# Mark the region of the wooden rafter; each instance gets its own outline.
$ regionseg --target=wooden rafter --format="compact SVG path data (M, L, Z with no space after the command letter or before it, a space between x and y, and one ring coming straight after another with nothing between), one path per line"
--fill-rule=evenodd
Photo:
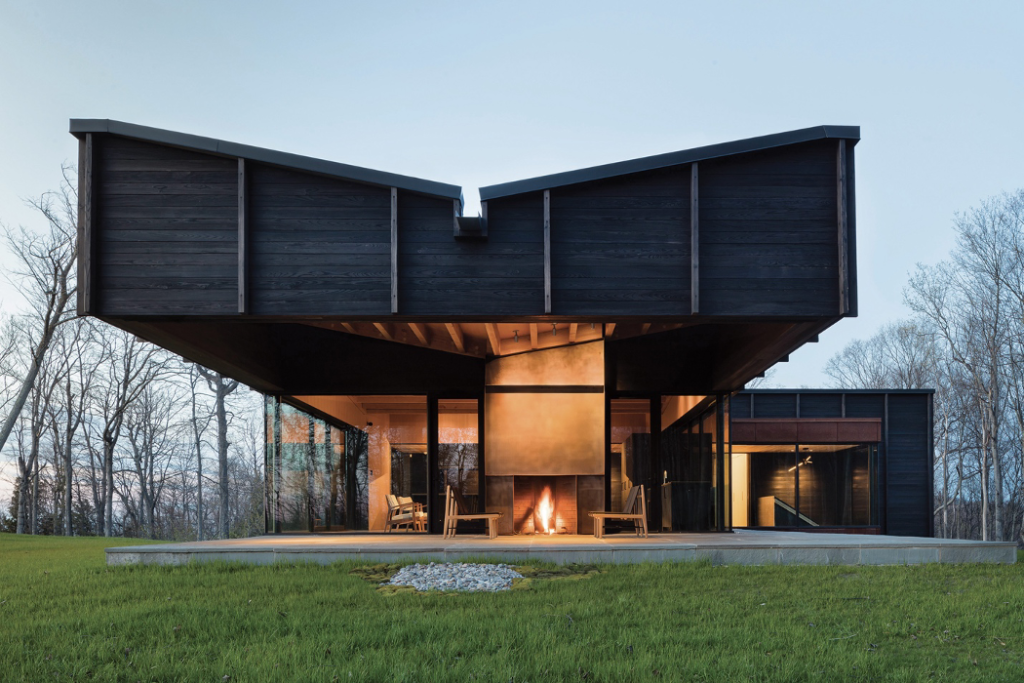
M605 325L605 337L611 337L614 333L616 327L616 323L609 323Z
M569 330L569 339L570 343L575 343L577 335L578 327L578 323L570 323Z
M493 323L485 323L485 328L492 351L495 356L501 355L500 345L501 346L500 338L498 332L497 325Z
M386 323L375 322L373 325L377 330L383 338L389 341L393 341L393 335L390 329L390 326Z
M357 334L357 333L354 327L351 323L344 322L340 324L347 332L353 334Z
M445 323L447 329L457 350L461 353L465 353L465 342L463 333L458 323Z
M530 323L529 327L530 327L531 349L537 349L539 344L538 339L539 335L538 331L538 327L536 323Z
M641 331L641 335L644 335L648 333L651 327L651 323L644 323L642 326Z
M426 346L430 345L429 329L423 323L406 323L420 344Z

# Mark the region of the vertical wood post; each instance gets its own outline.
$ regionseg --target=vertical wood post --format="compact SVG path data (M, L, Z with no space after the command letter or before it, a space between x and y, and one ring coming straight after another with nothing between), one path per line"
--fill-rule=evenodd
M93 283L95 276L93 268L93 239L94 235L93 214L93 187L94 159L93 134L89 133L79 143L78 243L77 312L80 316L94 313Z
M443 489L439 469L439 447L438 420L439 403L437 394L428 394L427 399L427 506L428 531L435 534L442 531L444 519L444 511L440 502L441 493Z
M248 279L248 240L247 181L245 158L238 158L237 195L238 207L238 313L245 314L250 313L250 305L248 293L249 284Z
M552 311L551 294L551 246L550 223L550 190L544 190L544 214L543 223L544 245L544 312L549 315Z
M390 229L391 251L391 313L398 313L398 191L396 187L391 187L391 214Z
M848 216L847 201L846 140L839 140L837 152L837 226L839 293L839 315L846 315L849 311L849 296L850 292L848 250Z
M695 161L691 166L690 209L690 219L691 225L690 238L691 260L690 276L691 298L691 314L698 314L700 310L699 305L699 197L699 186L698 165Z

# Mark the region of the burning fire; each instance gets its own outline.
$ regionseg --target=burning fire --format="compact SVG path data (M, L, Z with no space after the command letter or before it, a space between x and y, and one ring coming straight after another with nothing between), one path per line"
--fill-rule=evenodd
M550 534L555 534L553 523L554 506L551 494L550 487L544 487L537 509L537 515L543 527L543 533Z

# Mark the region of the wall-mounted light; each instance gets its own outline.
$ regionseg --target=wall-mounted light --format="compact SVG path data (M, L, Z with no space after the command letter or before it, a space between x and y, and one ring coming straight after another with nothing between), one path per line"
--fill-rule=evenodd
M514 342L517 343L518 343L519 339L518 338L518 329L514 330Z
M552 336L557 336L557 324L552 323Z

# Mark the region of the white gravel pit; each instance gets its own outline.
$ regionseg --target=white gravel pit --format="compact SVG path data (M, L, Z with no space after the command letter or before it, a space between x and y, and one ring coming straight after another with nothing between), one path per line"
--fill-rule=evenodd
M440 591L493 592L511 589L514 578L523 578L512 566L503 564L447 563L432 563L426 564L417 564L404 566L388 583L397 586L410 586L420 591L438 590Z

